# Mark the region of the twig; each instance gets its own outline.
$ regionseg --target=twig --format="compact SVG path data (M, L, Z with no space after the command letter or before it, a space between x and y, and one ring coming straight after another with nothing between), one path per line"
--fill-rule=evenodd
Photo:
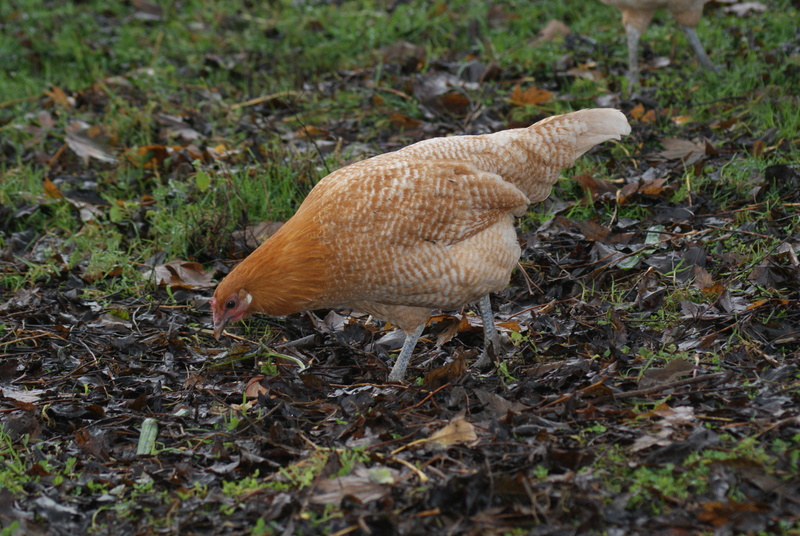
M579 394L590 390L600 386L606 381L603 379L577 391L576 392L567 394L562 396L556 400L542 407L541 409L546 409L550 407L565 401Z
M264 96L254 98L240 103L236 103L228 106L228 110L235 110L246 107L252 106L281 98L291 96L299 96L301 92L292 90L288 90Z
M3 102L0 102L0 108L11 106L24 102L37 99L42 95L39 94L35 94L27 97L18 98Z
M728 372L721 372L712 374L694 377L676 381L669 383L623 393L614 395L615 399L620 399L629 398L646 395L659 392L666 390L693 384L722 379L728 376Z

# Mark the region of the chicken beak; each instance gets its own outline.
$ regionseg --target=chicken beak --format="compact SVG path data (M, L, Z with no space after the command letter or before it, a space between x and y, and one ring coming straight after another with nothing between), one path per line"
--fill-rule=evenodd
M222 319L220 322L215 324L213 333L215 340L219 341L220 338L224 330L228 320Z

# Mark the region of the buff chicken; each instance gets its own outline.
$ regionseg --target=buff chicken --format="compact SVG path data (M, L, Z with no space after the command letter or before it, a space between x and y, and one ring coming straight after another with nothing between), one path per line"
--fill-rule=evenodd
M679 24L687 38L698 60L703 67L711 71L716 71L716 67L712 63L698 37L695 29L703 13L703 6L709 0L600 0L605 4L613 6L622 11L622 22L627 34L629 65L628 78L630 90L639 86L638 46L640 38L649 25L655 12L659 10L668 10Z
M506 287L521 253L515 230L515 216L522 216L530 204L547 198L562 169L572 166L576 159L597 144L629 134L630 127L623 113L613 109L589 109L545 119L527 128L506 130L491 134L428 139L394 152L350 164L323 178L311 191L292 218L229 273L217 286L210 304L217 341L227 325L257 312L277 317L315 309L344 308L365 312L401 328L407 336L389 376L389 381L403 381L410 356L434 309L452 310L477 301L483 320L485 345L499 344L488 295Z

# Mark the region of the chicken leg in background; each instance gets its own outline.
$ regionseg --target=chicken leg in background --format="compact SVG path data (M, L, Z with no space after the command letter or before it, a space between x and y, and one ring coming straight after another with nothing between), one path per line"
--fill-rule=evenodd
M622 21L627 36L629 68L628 75L629 91L634 91L639 85L638 43L641 36L649 25L655 12L660 9L668 10L677 21L687 38L698 60L703 67L713 72L718 70L712 63L698 37L695 29L702 15L704 4L709 0L600 0L605 4L613 6L622 11Z
M326 308L350 308L390 322L405 331L406 339L388 380L403 381L410 357L434 309L450 310L479 301L487 344L499 341L490 310L489 293L504 289L521 254L513 219L524 214L530 204L547 198L562 169L572 166L577 158L599 143L629 134L630 127L623 113L613 109L589 109L545 119L527 128L501 131L493 134L428 139L394 152L347 165L325 177L314 187L293 217L219 282L211 302L215 338L219 339L226 325L258 312L273 316Z

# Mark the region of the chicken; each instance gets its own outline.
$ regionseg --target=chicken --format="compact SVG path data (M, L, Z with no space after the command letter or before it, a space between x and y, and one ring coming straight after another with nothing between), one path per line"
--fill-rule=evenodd
M649 25L655 12L660 9L668 10L679 23L702 66L711 71L717 70L707 55L698 37L695 29L702 15L704 4L709 0L600 0L606 4L616 7L622 11L622 21L626 31L628 44L629 66L628 78L631 91L639 85L638 44L641 36Z
M578 157L597 144L630 133L630 127L623 113L613 109L589 109L545 119L527 128L501 131L493 134L439 138L422 141L402 149L348 165L326 176L313 188L294 216L226 276L215 289L211 304L215 338L219 339L226 325L258 311L275 317L322 308L347 308L367 313L400 327L407 336L388 380L402 381L413 349L434 309L455 309L478 300L483 320L486 345L500 342L492 318L489 295L506 287L521 253L514 226L514 217L523 215L530 203L546 199L562 168L570 167Z

